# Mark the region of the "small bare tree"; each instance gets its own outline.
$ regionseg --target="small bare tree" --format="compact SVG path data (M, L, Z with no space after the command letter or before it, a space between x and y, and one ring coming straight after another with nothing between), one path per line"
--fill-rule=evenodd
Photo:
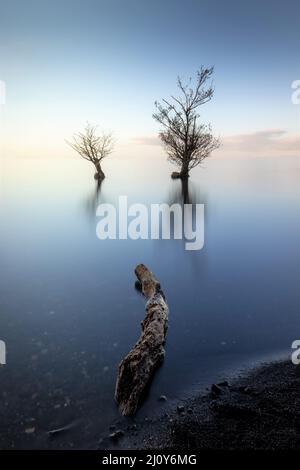
M73 142L67 142L81 157L93 163L96 169L96 172L94 176L96 180L103 180L105 176L101 166L102 160L109 155L112 151L114 142L111 134L105 134L103 133L100 135L97 134L97 127L87 123L84 132L73 135Z
M193 87L191 79L185 85L178 76L178 87L181 93L179 97L170 96L172 101L162 100L163 104L155 102L157 111L152 117L161 124L163 128L160 132L159 135L164 145L170 161L180 167L180 172L171 173L173 178L178 178L185 179L189 177L189 171L201 163L204 159L208 157L213 150L219 147L219 140L213 137L210 125L200 124L199 119L198 108L212 99L214 91L211 83L206 85L213 73L213 67L207 69L202 67L197 73L196 83Z

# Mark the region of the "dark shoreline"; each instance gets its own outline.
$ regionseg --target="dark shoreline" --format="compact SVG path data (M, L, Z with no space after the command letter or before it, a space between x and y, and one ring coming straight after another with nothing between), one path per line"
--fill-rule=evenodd
M286 360L264 364L251 371L246 375L239 376L230 383L220 383L217 387L213 386L213 391L179 403L176 410L166 406L166 410L160 417L151 419L141 423L137 420L127 426L124 436L114 442L106 438L98 447L104 449L152 449L191 450L195 451L213 449L227 450L232 449L240 450L245 449L300 449L300 367Z

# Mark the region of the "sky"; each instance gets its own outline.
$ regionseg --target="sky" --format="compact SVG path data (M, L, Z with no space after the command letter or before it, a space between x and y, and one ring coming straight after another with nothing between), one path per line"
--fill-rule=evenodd
M71 153L64 142L89 121L115 134L119 153L138 154L147 147L149 152L161 152L157 139L158 125L152 118L154 101L176 93L176 76L191 77L202 65L215 67L214 78L215 94L213 100L200 111L204 122L211 122L215 134L221 137L223 144L219 152L225 156L233 154L297 154L300 149L300 106L291 103L291 85L294 80L300 80L300 30L299 26L300 4L298 0L272 0L244 2L237 0L89 0L0 0L0 79L6 83L6 104L0 106L0 134L2 155L62 157Z

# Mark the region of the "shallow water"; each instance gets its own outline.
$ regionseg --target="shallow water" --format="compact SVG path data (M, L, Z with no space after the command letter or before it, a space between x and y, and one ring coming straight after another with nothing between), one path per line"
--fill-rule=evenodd
M211 159L201 168L194 171L189 182L189 201L205 204L205 245L201 251L186 251L181 240L99 240L96 236L95 208L99 202L117 202L118 195L127 195L130 202L151 203L183 201L181 183L168 178L172 167L160 159L112 158L104 164L107 176L98 192L88 163L75 159L2 159L0 164L1 192L0 271L0 337L7 345L7 365L0 367L0 448L48 448L95 447L102 433L106 433L110 424L120 419L113 397L118 362L130 349L140 334L140 322L144 315L144 300L134 287L134 268L140 261L149 266L161 281L170 306L170 318L165 361L155 377L138 417L149 416L164 406L156 399L163 393L170 400L181 397L190 390L197 390L229 369L290 348L292 341L300 337L299 305L300 241L300 158ZM72 429L50 439L46 431L72 423Z

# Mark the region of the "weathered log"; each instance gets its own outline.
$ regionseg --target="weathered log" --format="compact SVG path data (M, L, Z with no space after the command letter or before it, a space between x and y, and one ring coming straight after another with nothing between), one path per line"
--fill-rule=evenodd
M148 268L142 264L136 267L135 272L143 293L147 299L146 308L146 314L144 319L141 323L142 331L140 338L128 355L120 362L118 372L115 393L115 399L122 414L126 416L133 415L136 411L142 395L153 374L164 358L165 353L164 346L168 323L168 307L159 282Z

